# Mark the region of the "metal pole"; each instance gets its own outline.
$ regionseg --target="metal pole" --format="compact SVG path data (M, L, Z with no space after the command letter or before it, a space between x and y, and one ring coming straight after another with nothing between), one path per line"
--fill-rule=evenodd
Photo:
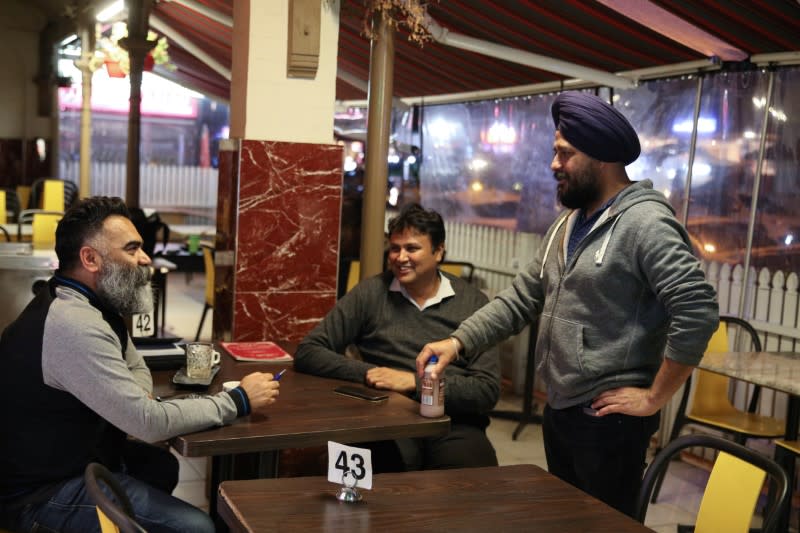
M693 124L689 153L688 168L684 189L683 208L682 223L686 228L688 217L689 201L690 197L693 172L693 165L695 158L697 138L699 124L699 118L701 106L701 99L703 84L703 79L702 75L698 75L694 109Z
M766 100L764 108L764 116L762 124L758 160L753 185L749 219L744 267L743 289L741 293L738 309L738 316L745 318L744 312L746 303L749 297L750 281L750 259L752 248L752 243L756 221L758 200L766 141L766 137L770 113L774 84L774 70L770 70L768 81Z
M362 216L360 256L360 280L381 273L384 267L383 263L384 223L388 167L387 163L392 106L394 55L394 31L382 13L378 13L373 20L376 37L371 40L370 68L368 98L367 151Z

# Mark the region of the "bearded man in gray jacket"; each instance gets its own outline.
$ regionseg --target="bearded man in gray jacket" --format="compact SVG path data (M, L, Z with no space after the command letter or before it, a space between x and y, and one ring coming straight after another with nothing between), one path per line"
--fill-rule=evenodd
M270 373L254 373L244 377L239 388L212 396L161 401L153 398L151 374L130 339L122 315L149 311L152 307L152 290L149 283L150 259L142 249L142 239L131 222L127 208L120 198L95 197L83 200L66 212L56 230L57 273L0 337L0 416L7 427L0 435L0 526L17 531L99 532L95 507L85 488L83 476L87 463L98 462L110 469L131 500L135 520L149 532L214 532L214 525L206 513L170 495L177 481L177 463L168 451L146 444L233 421L236 417L263 410L277 399L279 385Z
M651 181L631 182L624 168L640 155L639 137L623 115L599 98L585 93L567 92L557 96L551 110L556 128L552 166L560 202L568 209L553 223L532 263L516 277L511 286L461 324L449 338L426 345L416 359L419 374L432 354L439 357L436 374L461 355L466 360L539 319L536 352L538 371L547 385L548 402L544 410L543 433L549 471L557 476L627 514L632 516L650 438L659 425L659 411L696 367L719 320L717 298L692 252L688 235L663 195L653 190Z

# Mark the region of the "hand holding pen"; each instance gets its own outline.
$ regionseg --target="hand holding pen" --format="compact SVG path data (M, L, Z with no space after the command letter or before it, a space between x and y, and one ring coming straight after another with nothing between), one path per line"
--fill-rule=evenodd
M269 373L257 372L252 373L242 378L240 385L247 395L253 412L275 403L279 394L280 385L279 381L285 370L273 376Z

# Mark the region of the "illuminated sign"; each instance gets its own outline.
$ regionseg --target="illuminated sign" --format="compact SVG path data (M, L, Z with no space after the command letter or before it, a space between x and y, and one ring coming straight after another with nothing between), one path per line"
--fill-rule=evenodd
M144 72L141 90L141 115L146 116L154 116L188 118L196 118L198 113L198 100L201 96L176 84L152 74ZM118 113L127 114L129 110L130 87L129 78L110 78L104 69L97 71L93 77L92 86L91 109L95 112ZM59 89L59 102L62 109L78 110L82 108L82 88L79 80L70 87Z

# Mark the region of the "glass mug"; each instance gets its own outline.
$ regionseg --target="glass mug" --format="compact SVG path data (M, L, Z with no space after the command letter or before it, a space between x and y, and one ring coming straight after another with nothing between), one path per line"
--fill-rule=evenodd
M201 342L190 342L186 344L186 372L188 377L195 379L208 379L211 375L213 367L220 363L220 353L213 348L213 344Z

